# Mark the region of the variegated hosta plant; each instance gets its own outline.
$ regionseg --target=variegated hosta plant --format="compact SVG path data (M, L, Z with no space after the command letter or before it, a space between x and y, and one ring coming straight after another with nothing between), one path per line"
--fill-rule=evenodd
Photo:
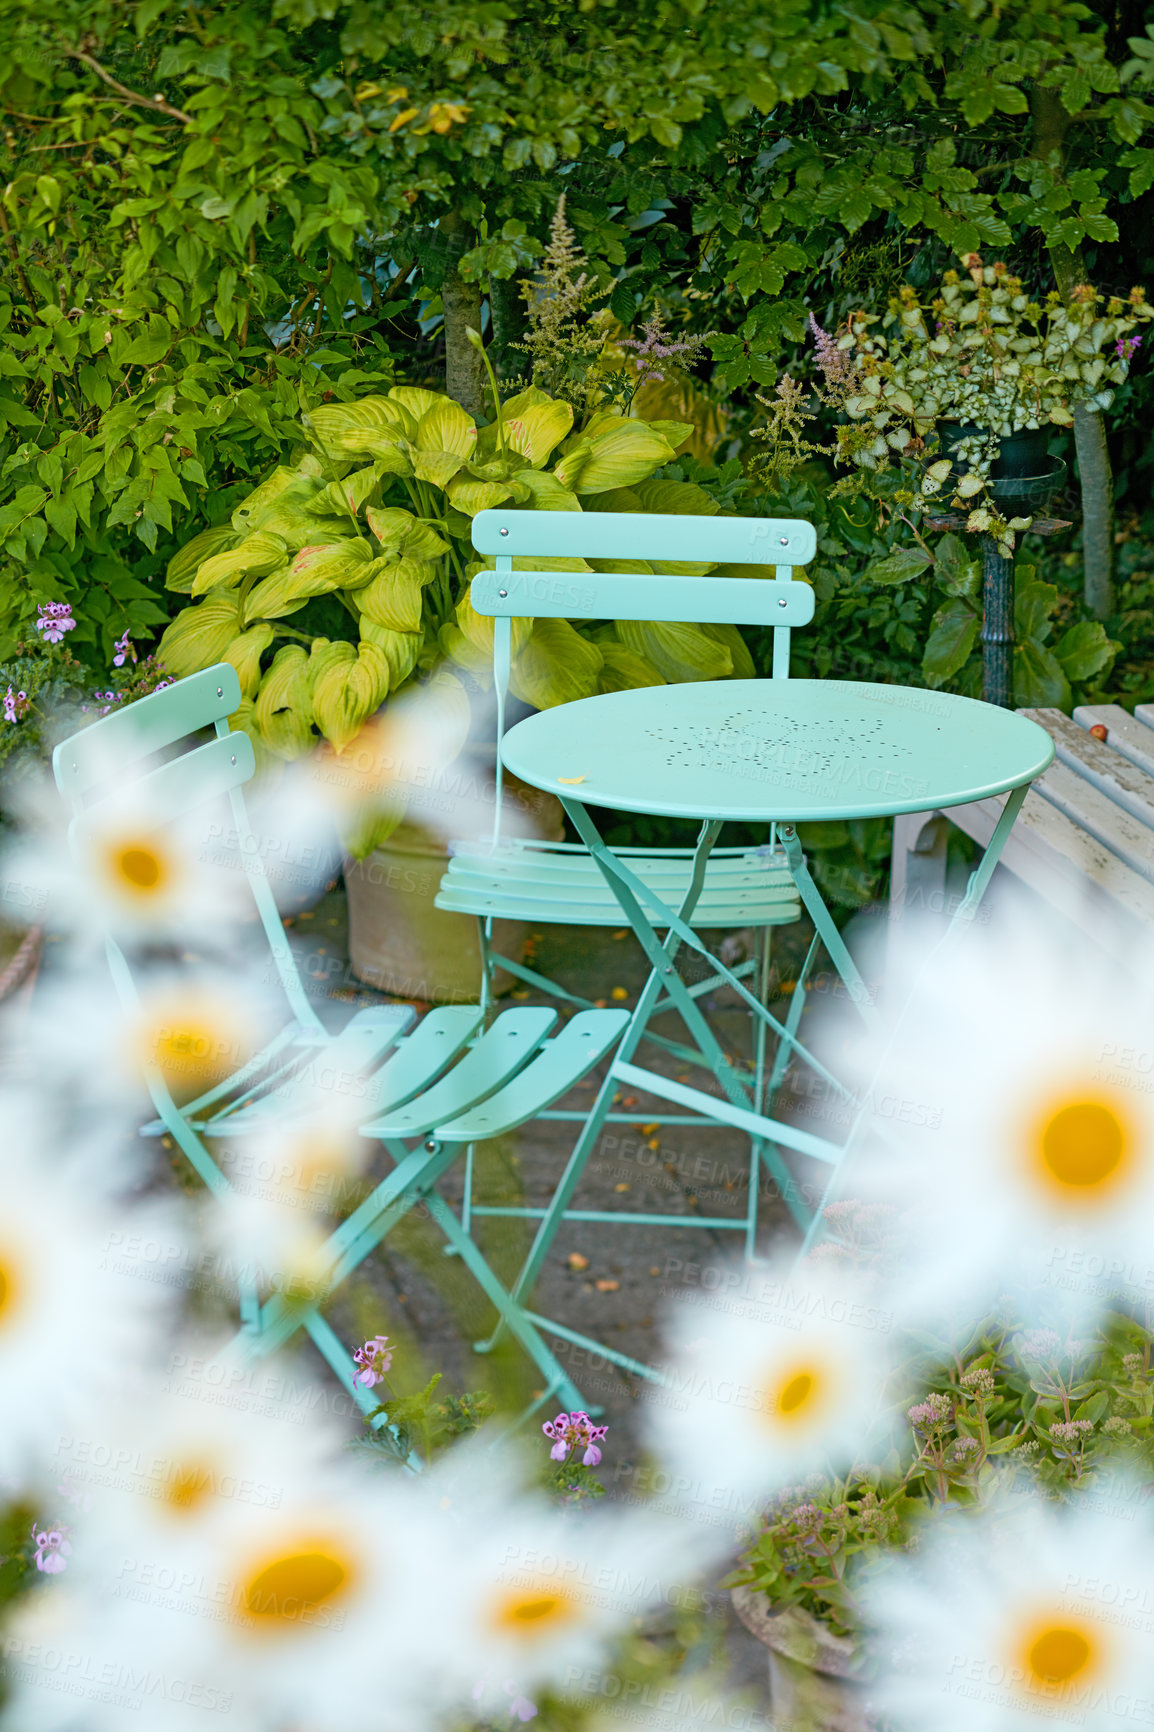
M968 512L967 529L992 532L1006 554L1013 552L1013 531L1029 527L1030 517L1003 518L986 484L1002 438L1022 429L1071 425L1073 407L1082 403L1099 413L1108 408L1143 338L1128 333L1154 315L1141 288L1132 289L1128 302L1113 297L1106 302L1088 285L1079 286L1065 303L1056 291L1039 304L1002 263L985 265L977 253L964 257L965 272L948 271L926 305L909 285L890 299L885 315L855 310L835 339L818 332L818 362L825 377L824 398L845 411L850 423L837 429L836 455L864 470L879 470L904 459L913 483L902 503L931 508L944 497ZM952 456L924 462L943 421L977 429L953 446Z
M168 587L194 598L164 633L158 655L177 678L225 659L238 670L244 700L232 723L251 735L260 759L295 760L323 740L341 754L390 695L412 681L436 676L466 706L453 667L483 684L490 678L494 623L471 610L467 586L481 564L471 549L471 519L478 510L508 502L522 509L562 511L602 510L711 513L717 505L699 486L652 478L693 429L683 424L598 413L575 432L572 407L532 387L504 404L494 423L481 429L455 400L421 388L398 386L383 395L319 407L303 420L310 451L294 468L279 467L220 525L190 540L168 566ZM673 681L753 674L749 655L734 627L527 620L515 622L512 690L538 709L604 691ZM310 602L335 597L348 621L342 632L310 630ZM400 818L396 810L358 828L355 851L368 853ZM530 561L556 569L589 570L582 559ZM711 567L665 564L654 571L703 573Z

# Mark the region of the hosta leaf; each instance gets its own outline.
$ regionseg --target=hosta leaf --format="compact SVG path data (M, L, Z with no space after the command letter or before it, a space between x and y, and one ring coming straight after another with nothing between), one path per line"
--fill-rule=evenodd
M591 456L591 443L585 439L581 439L570 447L555 466L552 472L556 480L567 489L575 491L580 477Z
M263 518L281 496L303 479L298 471L279 465L266 480L234 508L231 519L234 530L240 534L246 534L264 526Z
M208 596L202 601L182 611L164 632L157 649L157 659L174 678L181 678L221 661L225 650L241 629L236 595L230 592Z
M418 632L421 627L423 585L412 569L418 561L379 562L381 568L366 586L357 593L357 604L365 618L398 632Z
M310 701L315 690L316 683L320 676L330 668L351 664L356 658L356 650L354 645L344 640L331 641L319 636L312 642L306 673L306 677Z
M475 516L481 510L491 508L514 496L516 490L511 483L492 482L477 480L465 473L460 473L451 480L446 490L450 500L456 508L470 517Z
M269 624L262 622L233 639L223 652L221 659L230 662L238 673L243 698L252 698L259 686L261 675L260 664L262 655L272 642L275 629Z
M491 664L493 655L495 626L495 619L491 616L479 614L473 607L467 591L456 608L456 624L471 645L483 653ZM532 632L534 622L530 619L516 618L511 621L512 652L515 657L525 646Z
M417 479L427 482L443 490L462 467L465 461L464 457L448 452L437 451L427 452L413 450L411 454L413 473Z
M388 393L388 401L403 408L412 418L414 429L424 415L439 404L453 404L454 400L441 393L433 392L422 388L407 386L393 386Z
M592 440L588 459L583 465L574 484L578 496L613 488L630 486L652 474L653 470L672 459L674 450L665 439L640 422L631 421L609 429ZM567 481L559 466L556 472L560 480Z
M263 681L255 702L254 714L258 727L270 750L283 759L290 760L301 757L312 745L312 712L307 675L308 656L300 645L286 645L278 651Z
M922 674L930 688L937 688L959 671L971 653L978 629L979 615L964 597L955 597L936 611L925 647L922 663Z
M354 662L325 669L316 680L313 693L313 713L316 726L339 752L355 737L363 723L379 706L388 694L390 681L390 663L385 653L377 644L361 639Z
M377 849L383 847L404 819L407 803L407 795L404 789L397 789L394 803L385 811L374 809L367 812L362 811L340 827L340 841L346 853L356 860L365 859Z
M727 677L733 672L732 654L725 644L708 635L696 624L675 622L617 621L617 634L620 641L651 664L668 683L719 679Z
M654 667L644 658L620 643L603 641L599 646L603 657L603 664L597 689L604 693L658 685L666 683Z
M650 429L664 437L675 451L695 432L694 424L670 420L648 419L646 423Z
M645 512L665 514L713 516L719 511L718 502L703 488L693 483L651 478L637 482L633 490Z
M368 396L351 403L320 405L302 417L305 426L315 441L325 449L337 455L371 454L371 447L365 443L366 437L396 431L405 433L412 429L412 421L401 411L401 406L379 396Z
M639 493L633 488L615 488L600 494L588 496L581 509L592 512L641 512L643 508Z
M238 539L237 533L229 523L203 531L183 546L169 562L166 572L166 588L177 593L189 593L200 566L214 556L236 546Z
M191 588L192 595L200 595L221 587L236 587L244 575L263 576L286 564L288 551L284 538L266 531L259 531L246 537L237 547L211 555L199 568Z
M566 402L549 401L522 410L517 415L504 417L506 445L525 457L534 469L540 469L548 459L554 448L570 431L573 419L572 407Z
M418 452L450 454L463 460L471 454L477 440L477 427L463 407L447 396L433 402L420 417L414 442Z
M552 473L530 469L517 472L516 481L528 489L532 508L542 510L580 511L582 507L575 494L563 486Z
M370 567L375 557L370 543L362 537L346 537L337 542L313 544L302 548L293 559L290 570L294 576L320 584L312 593L320 593L345 585L353 587L368 580Z
M559 619L536 619L525 647L514 662L510 685L515 696L541 710L592 695L596 692L603 661L602 650L582 636L566 621Z
M363 640L373 644L384 653L389 669L389 691L393 692L407 680L416 667L424 641L422 634L401 632L379 625L369 619L361 619L361 635Z
M328 485L311 503L310 509L319 514L329 513L355 519L363 506L380 493L381 481L376 464L355 471Z
M433 560L449 550L447 544L429 527L421 522L408 510L398 507L380 508L370 507L366 512L366 519L371 532L380 544L382 555L395 558L408 557L424 561Z
M732 664L732 678L751 679L756 678L756 669L750 652L736 625L711 623L702 625L699 629L727 649L730 655Z

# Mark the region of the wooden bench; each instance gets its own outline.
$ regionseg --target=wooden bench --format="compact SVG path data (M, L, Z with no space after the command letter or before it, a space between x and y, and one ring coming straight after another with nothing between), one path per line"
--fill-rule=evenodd
M1143 942L1154 932L1154 703L1136 707L1133 717L1117 704L1076 708L1072 719L1057 709L1026 709L1021 712L1047 729L1055 743L1056 761L1033 785L1003 853L995 879L1016 878L1119 961L1132 967L1148 952ZM965 887L947 881L948 824L953 823L984 847L999 816L1004 796L943 810L895 818L890 899L891 931L896 937L904 912L949 914ZM1106 729L1105 740L1090 733L1093 727Z

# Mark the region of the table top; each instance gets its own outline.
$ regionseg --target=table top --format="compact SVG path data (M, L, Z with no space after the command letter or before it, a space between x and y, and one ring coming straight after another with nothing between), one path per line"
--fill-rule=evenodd
M658 815L745 821L803 821L891 815L967 803L1026 784L1050 766L1055 750L1047 732L1025 716L956 695L910 687L829 680L757 680L684 683L630 690L580 700L533 715L507 731L501 746L506 768L530 784L588 805Z

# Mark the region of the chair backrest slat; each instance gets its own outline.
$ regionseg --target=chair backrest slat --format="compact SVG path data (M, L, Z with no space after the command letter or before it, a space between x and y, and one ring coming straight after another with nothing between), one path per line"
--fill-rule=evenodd
M110 765L123 766L162 750L193 733L226 720L241 704L239 677L231 664L221 663L179 681L97 721L59 745L53 753L53 769L58 788L69 799L78 799L106 781Z
M637 574L530 571L482 571L473 580L469 596L475 610L485 616L641 620L762 625L794 627L808 624L814 613L814 590L804 582Z
M777 564L806 564L815 556L816 536L813 526L804 520L634 513L526 511L496 507L479 512L473 519L472 542L479 553L509 556L638 559L686 562Z
M130 780L134 799L142 802L151 817L161 824L173 821L193 807L226 795L249 779L255 773L255 754L250 738L242 732L230 732L175 758L144 775ZM73 826L83 829L88 813L98 815L104 802L96 801L77 817ZM121 782L118 790L111 790L111 797L125 785Z

